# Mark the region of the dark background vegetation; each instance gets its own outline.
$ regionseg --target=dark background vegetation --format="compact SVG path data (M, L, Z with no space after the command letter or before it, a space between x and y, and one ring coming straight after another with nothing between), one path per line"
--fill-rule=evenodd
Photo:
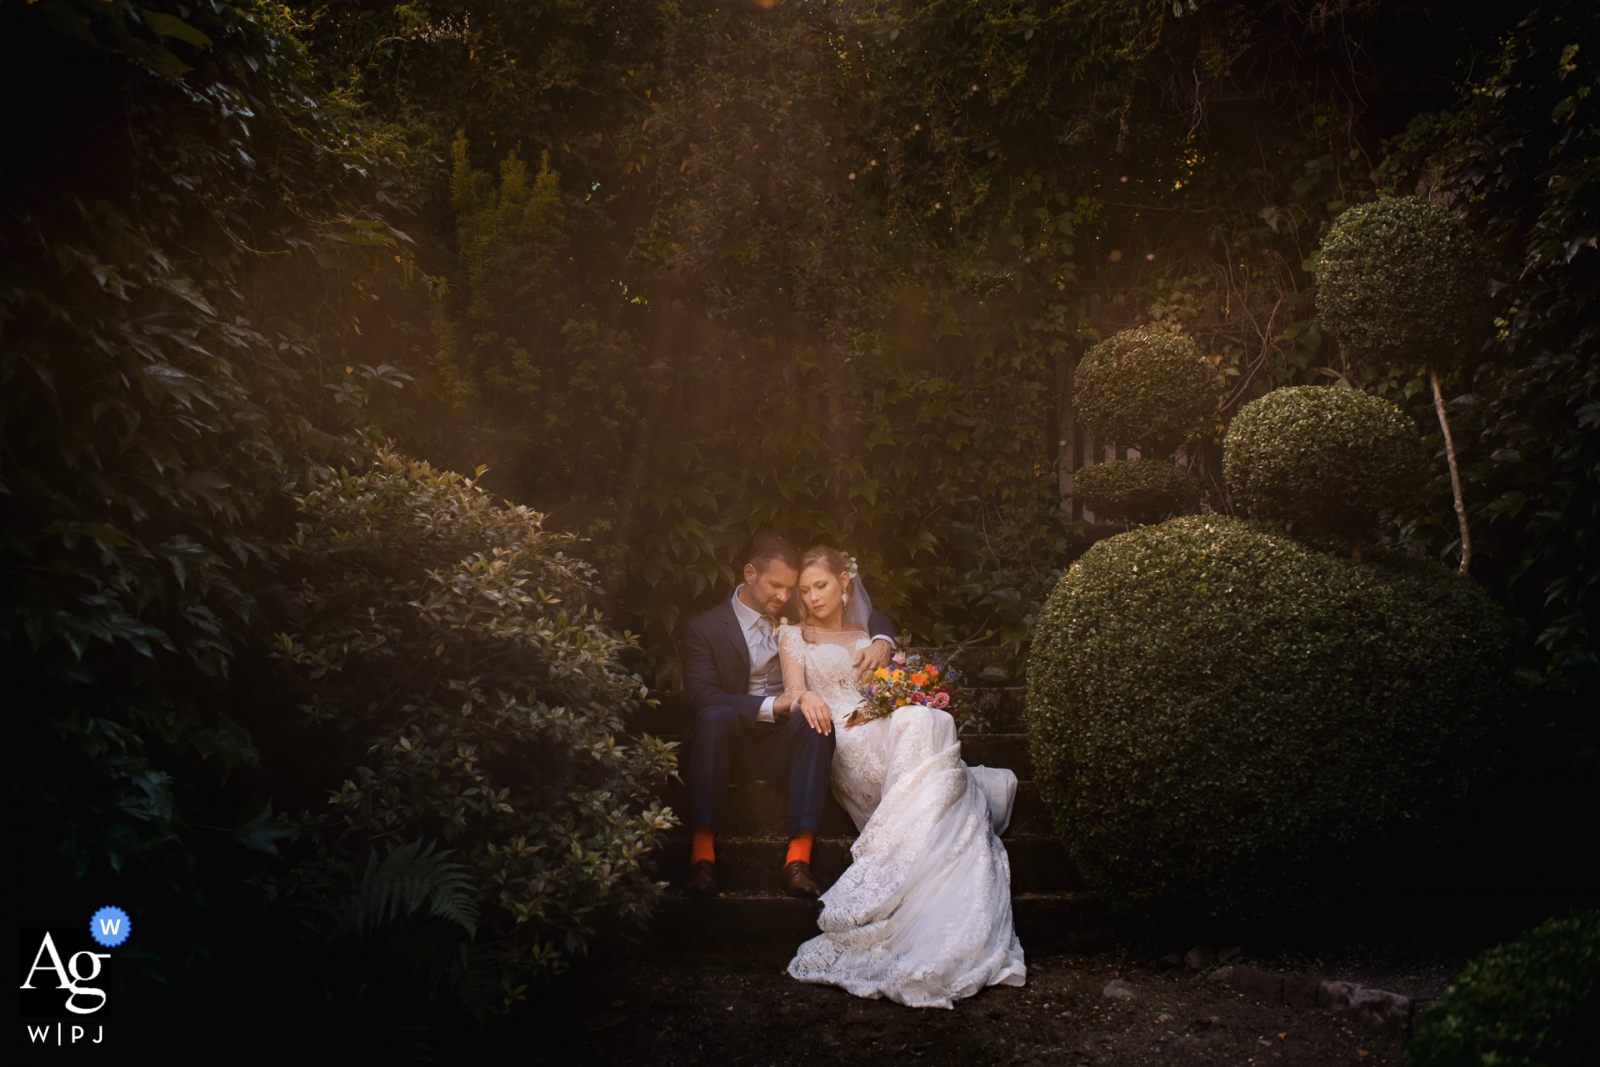
M490 0L260 4L0 0L0 196L1 605L14 769L6 788L30 912L117 902L148 917L140 967L204 1007L225 973L311 1013L365 998L382 1039L408 1046L424 1028L403 970L373 962L367 941L319 948L314 906L263 905L263 887L317 861L298 813L320 809L368 757L368 734L307 723L305 683L276 644L295 585L323 563L296 540L301 497L342 469L364 470L380 443L478 477L475 488L540 511L597 570L574 596L627 636L590 666L671 685L674 623L726 593L740 544L766 524L852 547L880 603L922 642L988 641L1024 651L1040 606L1089 533L1061 516L1057 486L1059 377L1117 314L1188 328L1225 382L1215 431L1192 447L1212 511L1233 510L1220 470L1220 432L1239 405L1279 385L1347 381L1407 404L1434 455L1432 486L1386 538L1449 561L1457 550L1449 484L1421 368L1365 381L1317 326L1311 269L1320 235L1344 207L1388 191L1426 194L1458 211L1492 257L1490 327L1445 379L1475 537L1474 575L1516 621L1523 702L1495 802L1483 806L1474 912L1548 914L1583 890L1581 828L1596 804L1597 470L1597 12L1589 3L1157 2L972 3L966 0L749 4ZM585 949L585 920L531 915L547 956L511 953L499 994L429 1011L514 1010ZM373 563L327 575L351 602L383 611L423 576ZM252 965L288 929L308 945L296 966L324 984L285 983ZM437 831L436 817L396 802L391 847ZM529 560L570 548L527 534ZM357 873L370 845L335 855Z

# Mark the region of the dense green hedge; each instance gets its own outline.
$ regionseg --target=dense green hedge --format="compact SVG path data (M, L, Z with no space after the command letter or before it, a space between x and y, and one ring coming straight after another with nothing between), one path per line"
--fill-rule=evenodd
M282 684L302 710L317 747L343 754L320 810L303 819L295 866L276 882L329 915L350 911L353 874L370 861L370 848L429 838L456 850L480 913L474 962L489 973L450 975L454 993L478 1011L505 1007L517 985L560 972L603 926L643 921L660 891L644 861L673 819L650 795L674 769L669 746L650 737L624 739L624 719L646 695L640 679L621 662L635 644L600 618L598 574L574 553L576 537L543 529L542 515L497 502L469 479L383 450L365 472L323 475L301 499L297 534L282 548L301 578L276 607L276 653L289 667ZM447 941L441 969L449 975L457 959Z
M1392 362L1421 361L1438 358L1469 337L1488 306L1486 265L1469 230L1444 208L1417 197L1385 198L1351 208L1338 217L1325 239L1317 261L1317 303L1323 327L1340 339L1347 353L1372 369Z
M1600 915L1600 911L1580 910L1562 919L1554 919L1477 957L1457 978L1442 1000L1426 1014L1424 1023L1405 1051L1411 1067L1576 1067L1600 1062Z
M1236 500L1255 518L1320 528L1357 541L1371 539L1380 513L1404 506L1426 481L1427 459L1416 427L1405 413L1388 401L1348 389L1314 386L1279 389L1243 407L1230 425L1224 444L1224 473Z
M1478 586L1432 562L1401 558L1365 562L1320 553L1240 519L1199 515L1144 528L1096 543L1061 580L1043 612L1028 669L1028 724L1035 777L1069 851L1090 885L1117 896L1155 894L1238 915L1309 906L1348 882L1363 860L1391 846L1421 845L1450 818L1492 762L1495 725L1510 701L1506 622Z
M1119 522L1150 523L1159 521L1174 513L1188 512L1199 502L1202 492L1198 479L1191 472L1179 468L1165 459L1138 459L1112 461L1081 469L1073 474L1073 496L1097 517Z
M1091 433L1103 439L1138 446L1147 457L1161 458L1203 430L1218 408L1217 378L1192 339L1156 326L1145 326L1120 332L1091 348L1078 365L1074 387L1074 408Z

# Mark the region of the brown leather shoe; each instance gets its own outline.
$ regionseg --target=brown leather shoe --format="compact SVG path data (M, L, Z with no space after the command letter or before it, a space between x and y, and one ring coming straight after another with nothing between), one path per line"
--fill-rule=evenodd
M715 875L714 861L702 860L691 865L689 878L683 890L684 896L701 897L716 897L719 892Z
M813 877L808 862L797 860L790 863L784 868L781 881L782 887L787 896L812 899L820 897L822 890Z

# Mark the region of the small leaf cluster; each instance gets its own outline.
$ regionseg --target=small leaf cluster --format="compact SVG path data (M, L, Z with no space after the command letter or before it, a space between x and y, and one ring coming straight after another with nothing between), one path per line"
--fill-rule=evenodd
M1121 444L1136 445L1146 456L1163 457L1204 430L1217 411L1217 381L1192 339L1157 326L1145 326L1119 332L1091 348L1077 367L1074 402L1078 415L1094 436Z
M1230 424L1224 443L1224 472L1236 500L1258 519L1327 531L1357 543L1372 540L1381 514L1403 508L1423 488L1427 477L1427 459L1419 433L1409 417L1392 402L1347 388L1302 386L1278 389L1244 406Z
M1453 1067L1466 1064L1491 1064L1522 1067L1591 1063L1600 1055L1600 1038L1595 1029L1596 998L1600 991L1600 911L1578 909L1561 918L1554 918L1471 961L1437 1004L1429 1009L1420 1028L1405 1049L1409 1067Z
M1116 460L1083 468L1073 474L1073 496L1097 516L1116 521L1146 524L1160 521L1175 513L1185 513L1193 509L1201 499L1202 489L1195 475L1165 459Z
M1442 207L1414 196L1382 198L1350 208L1337 218L1323 242L1316 261L1317 303L1323 327L1340 340L1348 358L1367 373L1380 373L1392 367L1437 362L1448 357L1456 346L1471 339L1486 307L1487 264L1467 226Z
M1459 815L1461 799L1492 769L1497 725L1512 700L1506 621L1479 586L1435 563L1394 555L1364 562L1318 552L1242 519L1193 515L1096 543L1061 580L1042 615L1028 666L1027 719L1035 776L1068 850L1089 884L1122 902L1140 896L1241 918L1314 906L1382 866L1376 858L1425 845Z
M622 664L635 640L606 626L594 606L600 594L596 572L572 553L576 538L547 531L535 512L497 503L470 479L381 449L368 470L328 473L300 498L299 527L283 548L300 576L282 595L275 653L287 666L309 728L341 748L350 777L329 785L327 815L308 818L302 864L285 882L315 898L367 857L371 841L440 840L456 851L474 881L480 938L491 938L507 990L548 977L581 952L603 922L637 924L646 917L661 888L646 870L646 858L674 819L649 794L674 768L671 746L650 737L625 738L625 717L648 697L640 679Z

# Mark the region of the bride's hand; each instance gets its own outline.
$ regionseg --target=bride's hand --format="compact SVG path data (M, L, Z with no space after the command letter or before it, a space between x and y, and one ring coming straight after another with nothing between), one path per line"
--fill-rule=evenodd
M833 725L830 708L817 694L807 691L798 698L797 705L807 722L819 733L825 736L831 733Z

